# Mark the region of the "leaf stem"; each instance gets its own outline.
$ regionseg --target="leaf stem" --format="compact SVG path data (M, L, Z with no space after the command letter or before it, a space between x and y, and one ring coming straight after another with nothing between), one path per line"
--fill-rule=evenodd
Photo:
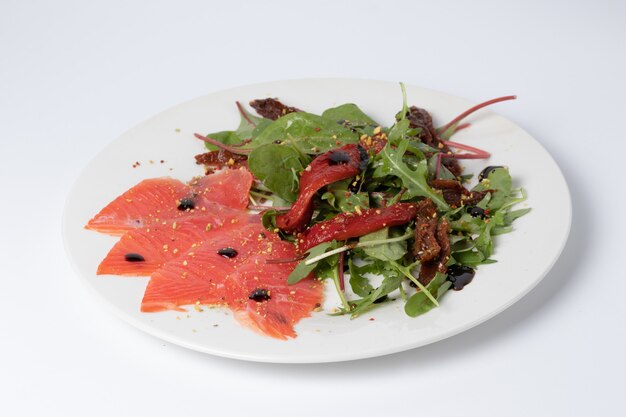
M334 270L332 280L334 284L342 304L344 310L346 311L350 311L350 306L345 296L345 294L341 287L341 285L339 279L339 275L336 270L335 272Z
M402 241L410 239L413 235L411 232L406 234L398 237L386 239L382 239L363 242L354 243L345 245L327 252L321 254L305 261L305 265L310 265L328 257L358 247L367 247Z
M344 275L344 257L345 253L343 252L339 254L338 269L338 274L340 287L342 292L345 290Z
M251 149L243 149L236 147L226 145L214 139L206 137L195 132L194 136L199 139L203 141L211 144L234 154L244 155L248 155L251 153Z
M396 262L392 262L392 265L400 272L408 278L417 285L417 286L435 306L439 306L438 302L423 284L410 273L409 268L404 268L397 264Z
M257 126L249 117L247 113L239 101L236 101L236 105L240 114L251 126L255 127Z
M408 110L407 100L406 89L404 83L400 82L399 84L400 84L403 100L403 104L402 108L400 121L406 119L406 115Z
M438 129L442 136L446 136L448 130L456 124L457 124L465 118L476 111L487 106L500 102L509 100L513 100L517 98L514 94L509 96L505 96L492 99L484 102L472 107L459 115L451 121Z

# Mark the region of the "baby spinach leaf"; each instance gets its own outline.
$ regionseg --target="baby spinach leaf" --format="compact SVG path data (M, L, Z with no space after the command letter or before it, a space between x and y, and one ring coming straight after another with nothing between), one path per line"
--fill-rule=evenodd
M418 291L409 298L405 305L405 313L411 317L415 317L431 310L435 305L426 295L423 291ZM426 287L427 290L438 300L447 290L450 287L451 283L446 280L446 275L438 272Z
M374 127L378 126L377 122L376 122L359 108L356 104L351 103L347 103L336 107L327 109L322 113L322 117L330 120L338 124L341 124L347 127L362 131L365 133L371 134Z
M244 140L256 137L260 132L261 124L267 127L267 120L253 115L240 106L239 105L240 117L240 122L236 131L222 131L208 134L207 137L211 138L227 145L235 145L239 144ZM205 142L205 147L211 151L218 150L218 147L207 142Z
M239 126L236 132L238 136L242 139L249 139L253 137L253 133L254 131L262 121L267 120L260 117L255 116L250 113L241 106L238 106L240 113L241 118Z
M234 131L223 131L207 134L206 137L213 139L227 145L235 145L240 144L242 140L240 136ZM217 146L216 146L205 141L205 147L210 151L220 150Z
M296 201L299 185L298 173L304 169L300 162L298 152L291 147L274 144L266 144L254 149L250 154L248 158L248 165L254 176L262 181L267 188L282 198L290 202Z
M302 112L295 112L281 117L269 125L250 143L244 146L249 147L255 147L279 141L283 141L289 138L300 145L309 154L317 154L325 152L339 146L338 144L354 143L358 142L358 134L342 126L331 120L313 114Z

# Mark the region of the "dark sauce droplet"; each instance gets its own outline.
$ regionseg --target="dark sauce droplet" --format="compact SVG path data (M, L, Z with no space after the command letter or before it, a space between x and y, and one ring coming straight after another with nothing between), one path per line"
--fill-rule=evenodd
M474 269L466 266L456 264L451 266L447 270L447 280L452 283L452 289L456 291L461 290L473 280L475 273Z
M125 254L125 261L130 262L145 262L145 258L141 255L136 253L129 253Z
M236 249L230 247L226 247L226 248L219 249L217 253L222 256L226 258L233 258L238 255L238 253Z
M359 153L360 160L359 165L359 169L361 170L365 170L369 161L369 155L366 149L360 145L359 146L358 144L357 149Z
M475 206L469 206L468 208L467 206L467 211L471 216L475 218L478 217L483 218L483 219L487 217L485 210L479 207Z
M335 150L337 151L331 151L329 157L329 165L333 165L344 164L348 163L351 160L349 155L345 152L340 150Z
M505 168L502 166L488 166L482 170L479 174L478 177L478 181L481 181L489 176L490 173L499 168Z
M267 301L271 299L270 295L268 290L261 288L257 288L250 293L249 298L249 299L253 300L257 302Z
M178 207L177 205L178 210L184 211L185 210L190 210L195 208L195 205L193 199L189 198L184 198L179 201Z

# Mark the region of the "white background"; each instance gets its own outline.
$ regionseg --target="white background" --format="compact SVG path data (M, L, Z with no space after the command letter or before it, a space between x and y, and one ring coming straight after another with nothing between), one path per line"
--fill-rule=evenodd
M0 416L98 416L255 415L392 415L623 416L626 412L626 289L624 267L623 175L626 83L626 4L622 2L439 2L200 2L5 2L0 3L0 216L4 220L0 240ZM61 243L61 218L65 197L81 170L104 146L127 129L169 106L213 91L260 81L329 76L399 80L476 100L514 93L520 100L495 109L530 132L552 153L567 178L573 198L574 220L569 243L555 268L535 290L504 313L472 330L433 345L392 356L354 362L309 366L291 366L238 362L197 353L154 339L123 323L94 301L70 268Z

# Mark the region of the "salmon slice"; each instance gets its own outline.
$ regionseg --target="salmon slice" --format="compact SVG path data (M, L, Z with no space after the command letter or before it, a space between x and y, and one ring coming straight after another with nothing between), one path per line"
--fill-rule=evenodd
M181 213L176 204L188 194L190 189L187 185L178 180L170 178L155 178L142 181L118 197L110 203L88 222L85 228L112 235L121 235L131 229L144 227L157 222L161 219L171 218Z
M129 231L125 233L109 252L97 268L97 275L107 274L131 276L149 276L167 262L185 253L192 247L200 246L204 240L216 233L227 233L227 229L235 225L242 226L252 222L259 222L259 216L253 216L243 211L221 207L214 210L207 210L206 214L198 217L184 218Z
M252 174L243 167L236 170L225 170L192 180L189 186L178 180L170 178L160 178L144 180L121 195L111 202L89 221L85 228L112 235L119 236L130 230L161 223L168 220L189 217L203 216L207 211L224 206L237 209L243 209L247 206L249 189L252 183ZM214 206L217 202L220 206Z
M219 229L213 233L198 246L190 249L184 254L166 263L152 275L145 292L140 311L149 312L168 310L183 310L180 306L198 303L203 304L226 304L225 283L235 271L236 266L244 263L252 256L271 253L273 245L280 242L279 236L266 231L259 223L234 226L223 231Z
M207 197L211 201L230 207L245 210L249 203L248 196L253 181L253 177L249 170L243 166L239 168L223 170L210 175L194 178L189 184L192 188L193 193Z
M246 263L236 267L236 271L226 283L226 301L235 314L235 318L242 324L262 334L283 340L297 337L293 326L303 318L308 317L315 308L320 307L323 299L323 284L311 276L293 285L287 285L287 278L297 263L285 264L265 264L266 256L256 256L249 259ZM277 257L292 257L296 254L292 244L280 242L273 247Z

